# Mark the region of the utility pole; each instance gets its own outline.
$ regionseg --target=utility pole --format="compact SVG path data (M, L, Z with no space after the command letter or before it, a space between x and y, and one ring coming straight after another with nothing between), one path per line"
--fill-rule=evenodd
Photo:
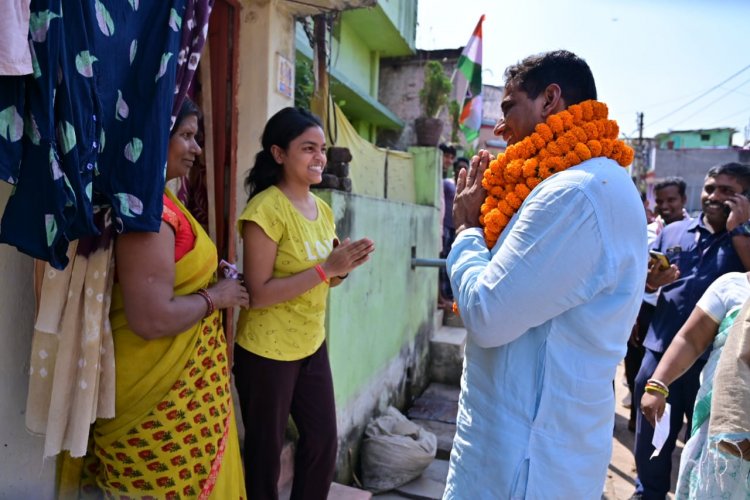
M644 116L643 112L637 112L638 132L637 151L636 158L638 159L636 172L637 178L637 185L642 188L645 177L646 168L645 163L645 153L643 145L643 126Z
M327 18L326 14L313 15L313 38L314 42L313 53L313 68L315 85L313 94L311 100L311 111L320 117L324 124L324 131L329 129L325 126L328 121L329 101L328 57L327 34ZM332 144L333 138L327 138L332 142L328 142Z

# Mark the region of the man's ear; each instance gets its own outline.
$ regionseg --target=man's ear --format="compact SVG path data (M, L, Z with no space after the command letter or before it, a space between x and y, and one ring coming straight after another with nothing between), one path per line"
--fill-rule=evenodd
M555 83L551 83L543 90L544 104L542 110L542 114L545 120L549 116L557 113L563 110L567 107L562 96L562 91L559 85Z

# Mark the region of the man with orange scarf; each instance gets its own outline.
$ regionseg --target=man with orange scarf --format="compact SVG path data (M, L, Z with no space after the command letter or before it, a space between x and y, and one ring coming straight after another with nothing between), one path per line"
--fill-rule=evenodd
M647 264L646 220L639 194L624 167L632 161L633 151L619 139L617 123L607 119L607 106L597 100L594 78L586 62L571 52L557 51L531 56L506 70L502 106L503 116L494 131L508 142L508 149L495 160L484 150L472 159L471 166L459 174L454 210L457 236L446 263L457 304L469 334L458 415L445 498L600 498L611 454L614 408L613 379L641 301Z

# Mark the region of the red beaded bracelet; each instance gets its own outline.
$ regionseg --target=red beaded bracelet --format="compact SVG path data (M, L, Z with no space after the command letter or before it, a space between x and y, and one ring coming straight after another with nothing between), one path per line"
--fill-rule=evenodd
M327 283L329 283L329 281L326 274L321 265L318 264L314 267L321 280Z
M196 293L204 298L207 304L207 311L204 316L204 318L210 316L215 310L215 306L211 297L207 290L204 288L200 288Z

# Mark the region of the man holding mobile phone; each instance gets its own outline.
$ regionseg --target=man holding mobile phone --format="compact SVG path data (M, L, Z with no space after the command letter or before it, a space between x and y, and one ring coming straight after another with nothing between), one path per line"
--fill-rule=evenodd
M624 361L625 375L629 391L626 401L629 405L630 412L628 426L629 431L635 431L636 423L636 404L634 400L634 392L635 378L640 368L644 353L643 341L647 333L656 303L658 295L658 291L644 293L643 301L629 340ZM687 201L686 192L686 183L682 177L668 177L655 184L654 189L656 218L647 225L648 244L650 249L665 226L674 222L690 218L684 207ZM661 253L662 268L667 269L670 265L668 257Z
M670 488L671 456L684 415L688 420L690 430L693 407L699 384L699 376L707 357L707 352L681 377L670 385L668 401L671 405L670 434L659 455L651 460L653 428L640 412L640 399L661 357L705 290L715 279L728 272L744 272L750 269L750 201L744 194L750 187L750 164L728 163L713 167L708 171L701 196L702 212L699 217L675 222L664 227L651 248L666 255L672 264L666 269L657 264L650 264L646 282L647 291L660 290L649 328L644 341L645 354L635 382L635 401L637 408L636 436L634 452L638 476L634 498L663 500Z

